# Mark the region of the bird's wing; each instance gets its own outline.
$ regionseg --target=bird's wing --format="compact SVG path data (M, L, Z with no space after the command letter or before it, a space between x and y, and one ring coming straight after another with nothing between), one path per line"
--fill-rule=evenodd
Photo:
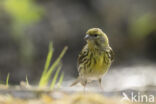
M85 46L80 53L78 57L78 62L77 60L78 64L77 62L78 71L80 72L81 68L82 65L83 67L83 63L86 59L87 61L89 51L87 50L89 49L85 47L87 46Z
M112 62L114 60L114 56L115 56L113 51L111 47L108 52L108 55Z
M115 56L113 51L111 47L108 47L106 48L102 51L106 52L110 60L113 61L114 60L114 56Z

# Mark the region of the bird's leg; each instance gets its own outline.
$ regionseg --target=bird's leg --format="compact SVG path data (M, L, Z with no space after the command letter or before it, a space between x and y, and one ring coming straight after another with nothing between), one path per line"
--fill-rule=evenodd
M102 78L98 78L100 79L98 80L100 85L100 87L103 91L102 82Z
M86 90L87 80L85 80L80 83L82 84L84 88L84 92L86 92Z

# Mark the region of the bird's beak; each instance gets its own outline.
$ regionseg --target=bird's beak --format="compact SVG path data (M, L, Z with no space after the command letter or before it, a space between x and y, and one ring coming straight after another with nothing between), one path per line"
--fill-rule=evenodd
M90 37L87 33L86 36L85 35L84 40L86 40L90 39Z

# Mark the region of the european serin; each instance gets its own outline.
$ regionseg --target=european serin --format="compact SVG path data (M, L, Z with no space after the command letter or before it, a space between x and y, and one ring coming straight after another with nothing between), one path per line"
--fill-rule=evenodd
M86 86L87 82L94 80L98 80L100 84L101 88L101 81L102 77L108 70L109 69L113 59L113 52L110 46L109 45L109 41L107 36L101 29L97 28L90 28L86 33L85 39L87 43L84 47L80 53L78 57L78 67L79 77L75 80L77 81L73 82L71 86L75 85L80 82L84 87Z

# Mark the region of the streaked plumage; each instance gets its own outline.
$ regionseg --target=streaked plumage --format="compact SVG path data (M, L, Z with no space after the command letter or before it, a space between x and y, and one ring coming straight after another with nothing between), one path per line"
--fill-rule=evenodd
M78 68L79 76L75 82L70 86L72 86L80 82L83 86L86 86L87 82L94 80L99 80L99 81L101 85L101 79L103 75L107 72L110 67L111 64L114 56L111 47L109 45L109 41L106 34L100 29L98 28L91 28L93 29L89 29L86 33L85 39L87 42L87 43L84 47L80 53L78 57Z

